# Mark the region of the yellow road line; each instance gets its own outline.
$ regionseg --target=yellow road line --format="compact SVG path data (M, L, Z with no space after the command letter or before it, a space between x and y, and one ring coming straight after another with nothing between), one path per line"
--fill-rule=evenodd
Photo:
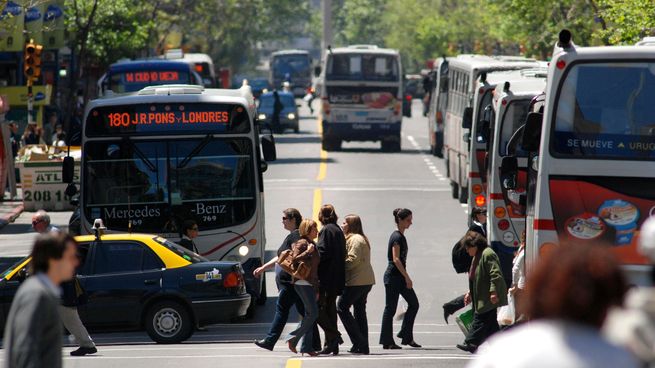
M327 172L327 163L328 155L327 151L326 151L321 148L320 155L320 159L319 170L316 179L318 181L322 181L325 179ZM323 132L322 129L322 120L320 116L317 120L318 124L318 133L321 137Z
M312 217L314 221L318 224L320 229L320 223L318 219L318 214L320 209L322 205L322 191L319 187L314 189L313 202Z
M302 360L293 358L294 359L291 359L287 360L285 367L286 368L301 368L302 366Z

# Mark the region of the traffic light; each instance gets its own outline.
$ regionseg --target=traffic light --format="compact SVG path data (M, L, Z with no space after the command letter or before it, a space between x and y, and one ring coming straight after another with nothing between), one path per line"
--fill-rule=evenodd
M24 74L27 79L32 82L37 80L41 73L41 55L43 46L35 43L31 40L25 45L24 52Z

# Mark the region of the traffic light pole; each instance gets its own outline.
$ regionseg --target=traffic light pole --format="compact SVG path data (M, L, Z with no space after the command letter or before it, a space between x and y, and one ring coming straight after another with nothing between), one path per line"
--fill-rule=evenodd
M33 83L32 79L28 79L27 84L27 119L28 124L32 124L33 122L33 92L32 87Z

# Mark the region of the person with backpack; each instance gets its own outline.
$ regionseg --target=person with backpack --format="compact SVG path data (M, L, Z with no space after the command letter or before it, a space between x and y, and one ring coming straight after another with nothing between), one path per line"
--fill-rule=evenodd
M452 263L457 274L468 273L470 268L473 257L469 255L462 243L462 239L460 239L454 246L452 250ZM486 238L486 219L487 221L486 209L481 207L474 207L471 213L471 225L468 230L475 232ZM448 325L448 317L466 306L466 304L464 299L465 295L461 295L442 305L444 316L444 320Z

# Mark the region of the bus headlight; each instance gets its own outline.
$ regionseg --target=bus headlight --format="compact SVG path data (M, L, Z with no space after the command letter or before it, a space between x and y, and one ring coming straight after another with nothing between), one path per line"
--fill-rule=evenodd
M244 245L242 245L238 250L239 254L243 257L247 256L249 252L249 250L248 246Z
M258 119L261 120L265 120L266 118L266 114L261 113L261 114L258 115Z
M293 113L289 113L287 116L288 119L290 120L294 120L296 117L297 116Z

